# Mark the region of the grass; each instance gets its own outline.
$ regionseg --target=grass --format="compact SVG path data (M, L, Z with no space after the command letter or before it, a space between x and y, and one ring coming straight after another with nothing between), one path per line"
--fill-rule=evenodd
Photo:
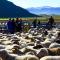
M34 21L32 20L37 19L37 21L46 22L47 22L49 17L48 16L45 16L41 17L32 17L22 18L18 18L20 19L30 21ZM60 22L60 15L54 15L53 17L55 21L56 22ZM9 20L9 18L0 18L0 21L4 21ZM17 19L15 18L14 18L15 20ZM13 18L12 17L12 19L13 19Z

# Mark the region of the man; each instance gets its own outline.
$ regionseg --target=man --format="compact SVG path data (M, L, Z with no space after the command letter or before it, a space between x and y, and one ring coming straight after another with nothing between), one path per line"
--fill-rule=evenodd
M32 24L33 24L33 27L36 28L37 24L37 20L35 19Z
M20 22L19 25L19 29L21 33L23 28L23 26L22 28L23 24L21 18L19 22Z
M52 16L49 18L49 19L48 23L50 28L52 28L54 23L54 20Z
M16 20L16 32L22 32L22 20L20 18L20 21L17 17Z
M16 28L16 32L19 32L19 18L16 18L16 23L15 21Z
M41 24L39 20L38 23L38 28L40 28Z

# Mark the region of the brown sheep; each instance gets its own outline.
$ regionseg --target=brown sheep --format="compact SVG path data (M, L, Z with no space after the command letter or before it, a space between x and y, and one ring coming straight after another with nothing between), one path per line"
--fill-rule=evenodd
M60 55L60 48L49 48L47 49L49 53L49 55L55 56L56 55Z

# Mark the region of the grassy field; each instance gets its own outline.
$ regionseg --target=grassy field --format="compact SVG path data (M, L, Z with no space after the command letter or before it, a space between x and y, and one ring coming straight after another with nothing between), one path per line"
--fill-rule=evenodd
M32 17L20 18L19 19L30 21L34 21L32 20L37 19L38 22L38 20L42 22L47 22L49 18L48 16L43 16L41 17ZM60 22L60 16L58 15L57 15L53 16L53 17L55 21L56 22ZM5 21L9 20L9 18L0 18L0 21ZM14 18L15 20L17 19L15 18ZM12 19L13 19L13 18L12 17Z

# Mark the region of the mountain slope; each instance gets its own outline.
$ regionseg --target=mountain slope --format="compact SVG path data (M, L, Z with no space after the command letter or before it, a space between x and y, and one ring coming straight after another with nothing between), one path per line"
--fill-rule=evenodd
M12 2L5 0L0 0L0 17L6 17L4 18L9 17L32 17L37 15L35 15L30 13L26 10L13 4Z
M35 14L39 15L40 14L53 14L60 15L60 7L53 7L45 6L43 7L31 8L27 8L28 11Z

